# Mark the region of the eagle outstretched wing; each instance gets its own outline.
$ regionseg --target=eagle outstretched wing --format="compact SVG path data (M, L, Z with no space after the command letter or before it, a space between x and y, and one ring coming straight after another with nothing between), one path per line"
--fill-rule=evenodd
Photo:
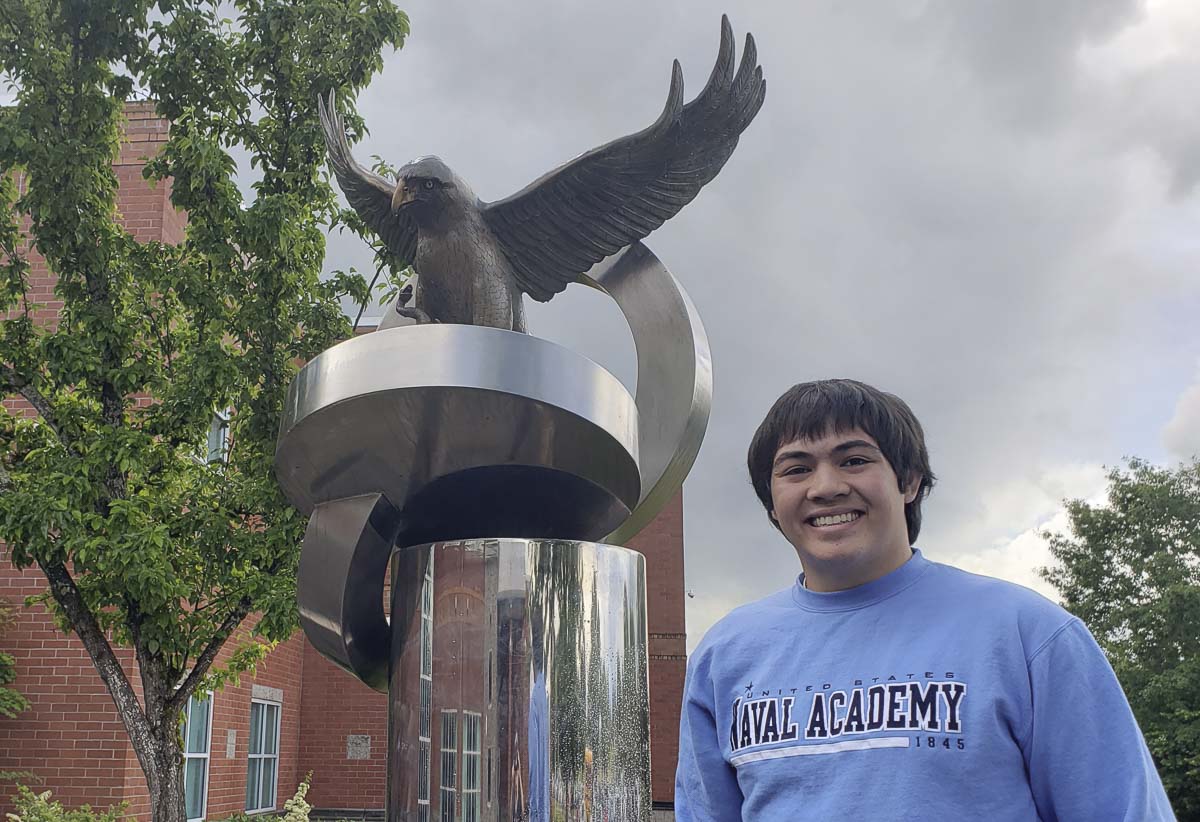
M336 111L334 92L330 91L328 102L318 97L319 114L327 145L330 164L349 203L369 227L380 236L401 265L410 265L414 262L417 240L417 228L411 219L402 212L392 214L390 201L396 184L359 164L353 157L346 137L343 119Z
M695 197L702 187L715 177L735 149L740 135L756 115L764 100L766 88L752 35L747 34L742 60L734 73L735 51L732 29L727 17L722 17L719 56L706 86L694 100L684 106L682 69L675 60L666 107L656 122L646 129L594 149L543 176L513 196L484 206L483 216L513 267L521 289L538 301L547 301L599 261L651 233Z

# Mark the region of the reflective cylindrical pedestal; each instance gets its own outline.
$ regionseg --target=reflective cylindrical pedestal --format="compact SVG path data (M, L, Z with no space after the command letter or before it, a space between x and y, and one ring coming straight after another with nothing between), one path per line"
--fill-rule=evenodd
M648 822L650 814L649 712L644 558L629 549L589 542L506 539L477 539L397 549L392 561L392 650L390 675L388 819L409 822L561 822L580 820Z

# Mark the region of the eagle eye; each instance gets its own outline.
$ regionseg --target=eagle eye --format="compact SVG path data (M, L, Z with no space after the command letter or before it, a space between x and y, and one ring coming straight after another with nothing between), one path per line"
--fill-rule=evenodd
M430 190L435 187L435 183L432 179L428 179L424 181L424 189Z

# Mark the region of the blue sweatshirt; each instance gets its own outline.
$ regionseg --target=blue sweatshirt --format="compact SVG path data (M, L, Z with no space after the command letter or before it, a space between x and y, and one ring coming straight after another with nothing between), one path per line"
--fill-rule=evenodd
M900 569L866 585L836 593L815 593L797 585L731 613L708 632L689 661L682 713L675 804L677 822L800 822L804 820L957 820L1082 822L1174 820L1149 753L1116 677L1095 640L1077 618L1028 589L931 562L918 552Z

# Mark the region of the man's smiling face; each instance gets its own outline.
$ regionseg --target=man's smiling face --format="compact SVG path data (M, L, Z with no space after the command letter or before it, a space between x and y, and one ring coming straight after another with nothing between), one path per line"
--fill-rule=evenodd
M869 582L898 568L911 557L904 507L916 497L918 483L901 490L896 474L870 435L857 428L842 432L829 431L816 439L798 439L778 447L771 471L772 518L796 550L806 573L806 586L819 591L841 590Z

